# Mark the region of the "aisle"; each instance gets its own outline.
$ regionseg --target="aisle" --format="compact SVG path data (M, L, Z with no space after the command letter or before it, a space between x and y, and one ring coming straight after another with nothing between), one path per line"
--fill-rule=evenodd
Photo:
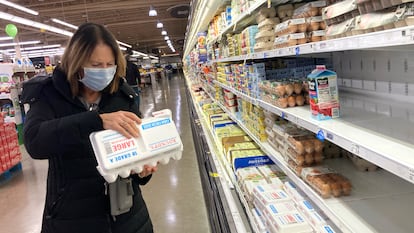
M195 151L193 141L185 91L185 82L184 78L178 75L174 75L171 80L163 80L145 88L141 94L141 110L144 116L148 116L154 111L168 108L172 110L173 114L173 119L177 126L184 144L184 152L181 160L177 161L171 161L166 165L160 165L158 171L154 176L148 185L143 188L143 194L148 206L152 220L154 225L155 233L189 233L191 232L204 233L210 232L208 218L206 210Z
M193 142L189 119L189 115L186 100L184 79L177 76L170 81L166 80L144 89L141 99L141 110L146 117L153 111L165 108L170 108L183 140L184 152L181 161L172 161L167 165L160 165L159 170L148 184L142 188L154 226L155 233L176 233L189 232L206 233L210 232L208 220ZM34 160L29 157L22 146L23 158L23 172L4 185L0 185L0 232L15 233L40 233L41 219L44 203L47 169L48 164L47 160Z

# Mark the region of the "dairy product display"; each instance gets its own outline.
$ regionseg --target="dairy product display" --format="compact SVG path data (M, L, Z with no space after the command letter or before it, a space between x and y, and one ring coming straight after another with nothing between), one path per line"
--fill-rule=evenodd
M98 164L97 168L100 174L110 183L115 181L118 175L122 177L128 177L132 171L139 174L143 169L144 165L149 165L154 166L159 162L162 164L167 164L170 158L177 160L181 158L183 147L180 136L172 119L170 110L163 110L153 113L154 117L143 119L141 124L137 125L140 136L137 138L127 138L113 130L105 130L91 133L90 138L92 145Z

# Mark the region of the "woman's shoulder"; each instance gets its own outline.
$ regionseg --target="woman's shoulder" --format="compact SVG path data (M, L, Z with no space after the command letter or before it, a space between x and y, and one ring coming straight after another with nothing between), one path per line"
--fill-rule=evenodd
M23 103L27 103L34 102L45 87L52 84L52 76L48 75L42 75L31 78L30 80L24 82L23 84L23 88L22 95L21 99Z

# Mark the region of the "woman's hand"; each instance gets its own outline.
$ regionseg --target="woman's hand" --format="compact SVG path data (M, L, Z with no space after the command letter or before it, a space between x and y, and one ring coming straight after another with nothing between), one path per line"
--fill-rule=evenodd
M133 113L125 111L119 111L111 113L100 114L103 124L103 128L106 129L111 129L117 131L123 135L128 138L134 137L138 137L139 135L138 127L135 125L141 123L141 119L136 115Z
M152 174L156 172L157 170L157 166L144 165L144 166L143 170L137 175L141 178L143 178ZM132 174L136 174L133 170L131 173Z

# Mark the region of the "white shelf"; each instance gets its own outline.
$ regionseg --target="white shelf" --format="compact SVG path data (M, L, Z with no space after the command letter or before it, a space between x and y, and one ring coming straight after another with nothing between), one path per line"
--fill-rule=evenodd
M237 27L238 29L238 24L248 16L250 16L252 12L259 8L260 7L265 3L268 1L266 0L257 0L254 4L249 7L248 11L242 14L241 14L236 18L232 20L232 23L224 28L221 33L210 41L207 42L208 46L210 46L216 42L221 39L222 36L231 31L236 31Z
M341 106L341 112L343 113L340 118L323 121L318 121L311 118L310 113L309 106L296 107L283 109L245 95L240 96L246 100L278 115L294 123L315 133L322 133L326 139L347 150L355 154L414 184L414 144L407 143L393 137L390 137L378 132L380 128L396 134L412 135L413 131L409 132L399 129L414 129L414 122L391 121L390 117L373 118L371 113ZM232 88L220 83L219 85L224 88L231 91L237 95L241 93ZM371 126L370 130L363 126Z
M384 49L388 47L412 45L414 44L414 26L407 26L409 27L404 27L376 32L353 36L310 43L278 49L244 55L213 60L213 62L222 62L241 61L255 59L261 59L309 54L330 52L351 50L378 49Z
M341 231L346 232L364 233L373 232L410 232L414 227L410 216L406 214L412 212L412 207L409 203L414 203L414 186L384 170L369 173L357 171L352 162L346 159L337 159L325 160L325 163L351 180L353 186L353 190L351 196L338 198L323 199L290 169L279 152L275 150L266 142L260 142L244 125L236 116L228 111L223 105L219 104L231 119L235 121L288 176L327 216Z

